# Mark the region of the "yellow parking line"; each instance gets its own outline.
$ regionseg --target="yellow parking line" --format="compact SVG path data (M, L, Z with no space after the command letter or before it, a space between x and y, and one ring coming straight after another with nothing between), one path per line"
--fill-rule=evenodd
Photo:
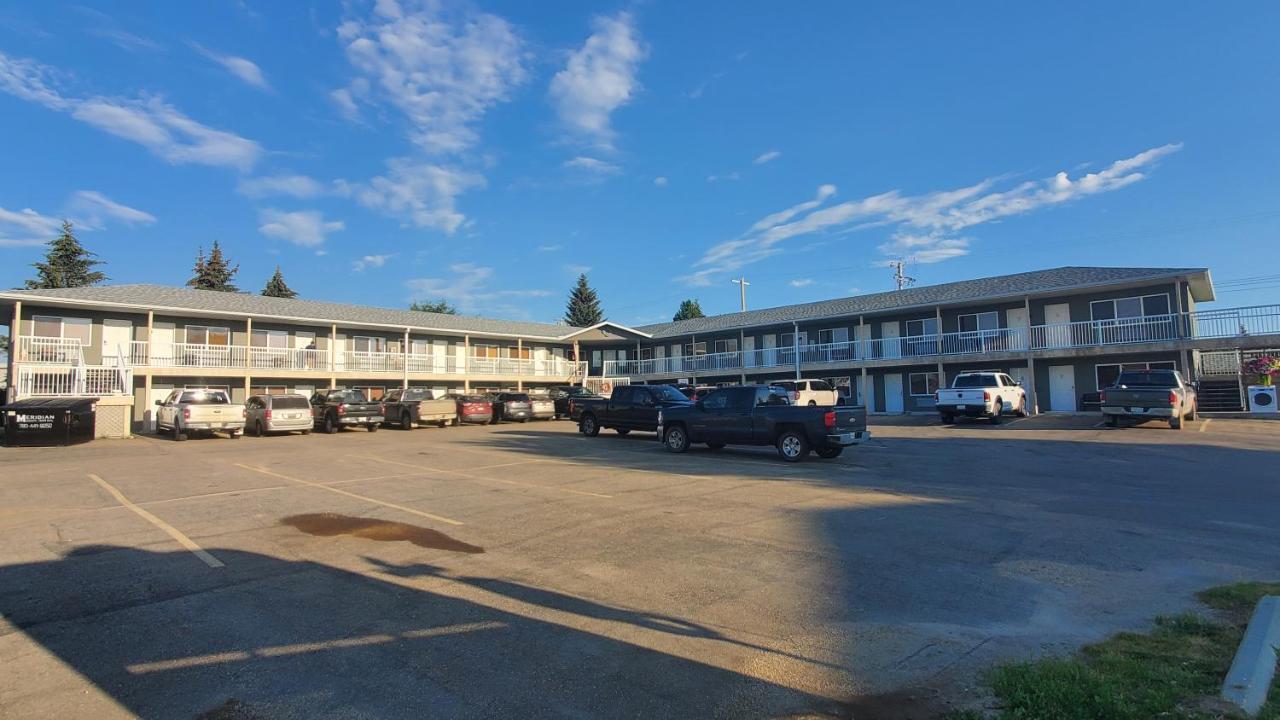
M1204 432L1206 428L1211 421L1211 417L1210 419L1204 419L1201 423L1200 428L1199 426L1198 432Z
M541 485L494 477L489 477L452 470L417 465L375 457L361 459L418 469L427 472L434 472L452 475L474 480L493 482L525 487L552 490L573 494L609 499L611 495L554 486Z
M311 487L324 490L412 514L453 525L459 526L465 524L460 521L428 513L404 506L353 493L326 485L303 480L278 473L262 468L234 462L235 466Z
M187 536L169 524L132 502L113 486L94 473L87 476L94 481L109 493L123 506L134 512L165 532L185 548L194 554L209 566L213 568L225 567L223 563L206 551L201 548Z

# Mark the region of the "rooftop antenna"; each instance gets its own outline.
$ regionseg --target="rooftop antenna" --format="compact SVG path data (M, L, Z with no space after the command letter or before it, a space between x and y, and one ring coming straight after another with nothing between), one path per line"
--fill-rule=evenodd
M905 260L901 260L891 261L887 264L895 269L894 278L896 286L899 291L915 283L917 279L905 275L903 271L905 266Z
M740 310L744 312L747 310L745 291L746 287L751 284L745 280L745 276L741 276L739 277L730 281L740 286Z

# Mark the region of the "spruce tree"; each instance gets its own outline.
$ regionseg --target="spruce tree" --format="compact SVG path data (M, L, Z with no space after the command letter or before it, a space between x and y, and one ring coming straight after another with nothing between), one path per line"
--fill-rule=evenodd
M228 292L238 292L238 288L230 282L239 269L238 263L234 268L230 267L222 253L219 242L215 240L210 253L207 259L202 247L199 251L196 263L193 269L194 275L186 284L190 287L198 289Z
M410 310L416 311L455 315L458 314L458 309L443 298L433 301L415 301L411 303Z
M705 317L703 312L697 299L687 299L682 301L677 311L673 317L672 322Z
M273 276L267 283L262 292L263 296L283 298L294 298L298 295L285 283L279 266L277 265Z
M104 273L92 269L103 262L93 259L97 256L84 248L74 236L72 224L68 221L63 221L61 235L49 242L44 262L39 262L32 265L37 271L37 279L26 281L25 289L46 289L80 287L93 285L108 279Z
M564 319L568 325L579 327L588 327L599 323L604 319L598 296L595 290L591 288L585 274L580 274L575 287L571 290Z

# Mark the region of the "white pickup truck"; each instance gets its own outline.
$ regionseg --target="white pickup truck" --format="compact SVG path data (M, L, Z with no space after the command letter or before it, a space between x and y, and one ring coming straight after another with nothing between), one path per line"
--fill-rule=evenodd
M156 432L169 431L175 440L186 440L189 434L200 433L212 434L216 431L226 432L230 438L237 439L242 435L245 425L245 407L232 404L226 392L219 389L188 389L174 389L164 400L156 400Z
M992 424L998 424L1003 414L1011 412L1023 417L1027 415L1026 393L1020 384L1005 373L995 371L959 373L954 379L951 388L939 389L935 394L935 404L943 423L948 424L954 423L957 416L988 418Z

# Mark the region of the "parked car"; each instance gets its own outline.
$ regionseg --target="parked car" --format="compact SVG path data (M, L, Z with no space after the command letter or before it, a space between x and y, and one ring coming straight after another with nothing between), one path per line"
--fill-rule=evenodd
M531 417L532 408L529 396L525 393L503 392L492 396L493 413L492 424L496 424L502 421L507 420L522 422L527 422Z
M156 400L156 432L169 431L175 440L186 440L190 434L205 433L212 434L219 431L226 432L231 439L238 439L243 433L245 418L244 407L232 405L226 392L218 389L175 389L163 400Z
M456 407L456 417L458 423L477 424L489 424L493 417L493 406L489 398L483 395L472 395L454 395Z
M369 432L376 432L384 419L381 403L370 402L361 390L354 389L323 389L315 392L310 399L313 423L331 435L344 427L363 425Z
M530 394L530 415L531 419L540 420L550 420L556 417L555 402L549 395L541 394Z
M783 389L759 385L719 388L693 404L663 408L658 414L658 434L670 452L683 453L695 442L703 442L713 449L719 449L731 444L744 445L774 445L784 461L801 462L812 450L825 459L837 458L846 447L858 444L869 438L866 407L862 406L825 407L791 405Z
M789 393L793 405L824 406L833 406L837 404L838 398L838 393L829 383L823 380L803 380L773 382L772 385L783 388Z
M576 413L572 401L579 398L600 398L600 395L583 386L558 386L551 388L550 394L555 403L555 418L568 417L576 421L580 413Z
M1007 374L995 371L960 372L954 379L950 388L940 389L935 393L935 405L942 422L946 424L954 423L957 416L988 419L993 424L998 424L1003 414L1011 412L1024 418L1028 413L1025 388Z
M691 405L691 401L673 385L622 385L614 387L608 399L584 399L575 401L575 407L581 403L580 431L589 437L597 436L602 428L611 428L621 435L625 435L634 430L657 432L659 410L669 407Z
M398 389L388 391L382 400L384 420L387 424L393 424L403 430L409 430L420 424L434 424L441 427L457 423L457 407L454 400L446 396L436 397L436 392L425 388Z
M1117 427L1122 418L1139 419L1158 418L1167 420L1172 429L1182 429L1185 420L1196 420L1198 411L1198 398L1196 385L1185 382L1180 373L1174 370L1123 370L1112 387L1104 389L1100 394L1101 410L1108 426Z
M308 398L300 394L264 394L251 396L245 403L245 427L259 437L263 437L266 433L299 431L307 435L314 429Z

